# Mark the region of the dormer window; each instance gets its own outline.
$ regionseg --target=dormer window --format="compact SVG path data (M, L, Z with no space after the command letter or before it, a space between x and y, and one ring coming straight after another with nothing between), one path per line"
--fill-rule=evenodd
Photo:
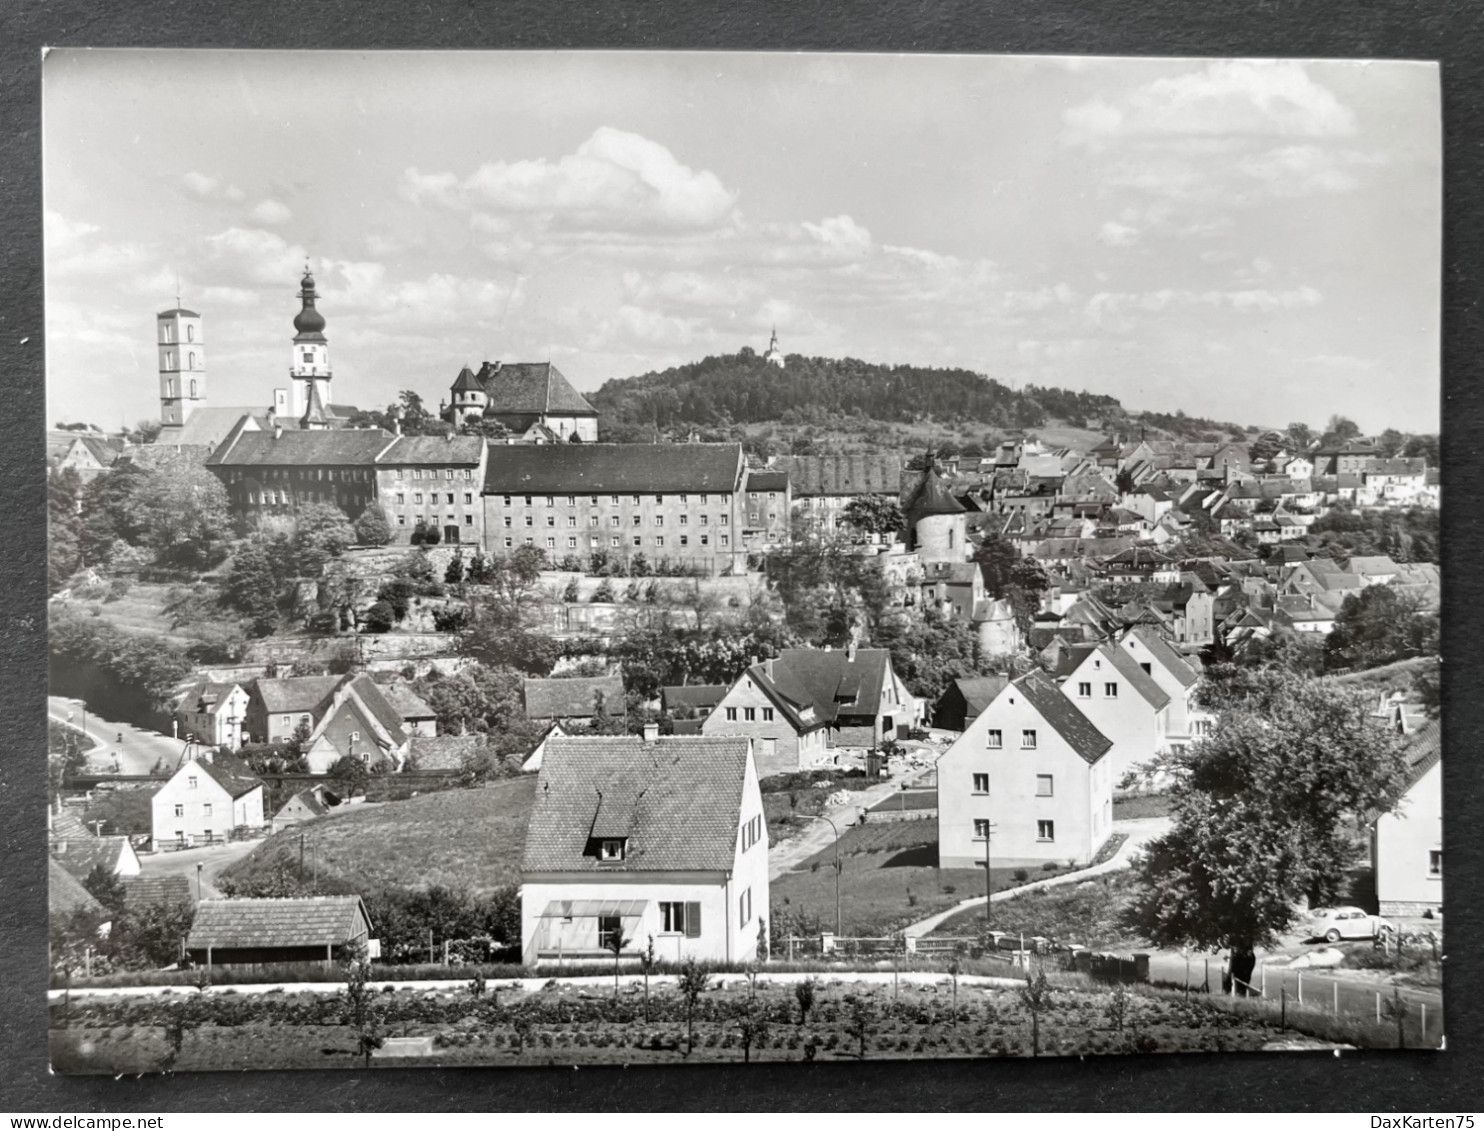
M625 838L606 838L600 841L599 852L599 860L606 862L615 862L622 861L625 857Z

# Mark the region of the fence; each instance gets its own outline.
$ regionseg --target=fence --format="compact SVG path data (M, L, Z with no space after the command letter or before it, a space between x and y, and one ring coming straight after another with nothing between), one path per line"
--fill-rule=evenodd
M1224 978L1224 989L1234 996L1242 989L1247 1001L1259 1003L1271 1013L1276 1012L1281 1026L1286 1027L1288 1016L1324 1015L1334 1018L1344 1017L1379 1024L1390 1024L1396 1027L1399 1046L1411 1039L1415 1047L1429 1047L1443 1036L1443 1016L1441 996L1431 1002L1422 992L1410 990L1404 995L1401 987L1393 986L1383 989L1320 975L1304 971L1263 965L1258 968L1256 984L1250 984L1238 979Z

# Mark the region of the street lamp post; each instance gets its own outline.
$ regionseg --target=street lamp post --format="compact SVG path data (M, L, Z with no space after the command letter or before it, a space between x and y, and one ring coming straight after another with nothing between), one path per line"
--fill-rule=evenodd
M835 872L835 902L836 936L840 938L843 934L841 924L840 884L841 864L839 853L839 836L837 828L832 820L821 815L813 815L810 819L823 821L830 826L835 838L834 844L835 854L834 868Z
M197 891L197 901L200 902L202 897L202 880L203 864L199 862L196 865Z

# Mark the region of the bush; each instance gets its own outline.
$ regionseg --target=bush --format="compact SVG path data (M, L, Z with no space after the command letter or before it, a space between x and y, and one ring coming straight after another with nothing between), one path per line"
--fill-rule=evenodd
M1025 869L1021 868L1017 868L1012 873L1014 880L1018 883L1024 883L1028 881L1029 877L1029 872Z
M373 633L385 633L391 629L396 619L393 608L388 602L379 600L370 607L364 615L363 620L365 631Z

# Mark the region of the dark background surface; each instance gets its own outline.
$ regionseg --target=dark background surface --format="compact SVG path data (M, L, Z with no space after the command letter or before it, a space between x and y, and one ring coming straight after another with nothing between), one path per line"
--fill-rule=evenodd
M125 5L13 0L0 6L0 367L7 409L0 416L6 598L0 605L0 999L0 1111L151 1113L160 1111L609 1109L618 1110L1317 1110L1445 1112L1479 1108L1481 1056L1480 872L1484 870L1484 797L1473 749L1481 725L1480 604L1480 379L1484 204L1484 6L1463 2L1408 3L1403 0L1052 0L895 3L857 11L845 5L661 0L640 5L516 3L260 0L143 0ZM43 45L113 47L635 49L689 49L1413 58L1441 60L1445 143L1444 346L1444 505L1445 779L1449 1050L1442 1053L1261 1054L987 1062L967 1061L644 1069L417 1070L215 1074L113 1079L51 1077L45 1057L44 655L45 426L40 155L40 64Z

